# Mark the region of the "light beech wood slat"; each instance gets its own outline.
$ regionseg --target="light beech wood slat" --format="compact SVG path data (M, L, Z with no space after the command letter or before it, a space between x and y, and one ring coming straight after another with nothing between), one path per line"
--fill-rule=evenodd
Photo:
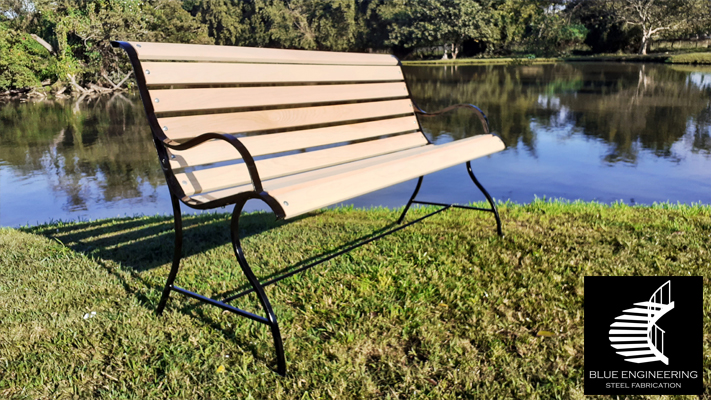
M366 139L381 136L415 130L419 128L417 122L414 117L401 117L391 119L297 131L238 138L254 157L258 156L333 144L343 142ZM228 143L220 140L214 140L184 151L167 151L171 155L170 164L172 168L180 168L227 161L241 158L239 153Z
M399 65L396 57L392 55L378 54L334 52L256 48L229 46L199 45L191 44L177 44L142 42L129 42L136 52L140 60L208 61L231 62L264 63L310 64L359 65Z
M330 166L393 152L426 145L427 141L420 133L416 132L397 136L355 144L257 161L256 166L262 180L272 179L280 176L291 175L306 171ZM234 186L242 185L251 182L245 163L231 165L175 174L176 178L181 185L186 195L212 191Z
M348 163L310 171L264 181L262 182L268 190L274 190L290 186L300 182L318 179L364 168L375 165L381 164L388 161L399 159L412 155L427 152L434 145L426 145L424 146L369 158ZM253 190L251 183L250 184L238 186L207 193L196 194L190 197L199 202L207 202Z
M395 81L404 79L399 66L353 66L331 65L296 65L272 64L201 63L153 62L143 62L142 67L148 85L227 84L262 83L319 82L336 82Z
M499 138L493 135L481 135L476 137L455 141L444 145L434 146L427 152L348 172L319 179L296 183L290 186L275 190L265 189L281 204L289 204L284 207L286 219L396 184L503 150L505 146Z
M209 132L222 132L236 134L257 131L289 128L293 127L349 121L370 118L377 118L412 113L411 119L415 119L413 106L409 99L352 104L324 106L258 111L163 118L159 118L160 127L164 127L165 135L174 140L184 140Z
M371 100L409 96L404 82L357 84L338 85L294 86L260 87L195 89L153 90L149 92L153 103L155 112L159 113L164 112L190 111L229 108L271 106L277 106L360 100Z

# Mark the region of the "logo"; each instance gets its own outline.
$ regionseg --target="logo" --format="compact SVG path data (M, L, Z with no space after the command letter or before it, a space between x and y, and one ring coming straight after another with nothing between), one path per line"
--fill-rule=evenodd
M584 318L584 391L586 395L700 395L703 391L703 281L701 277L585 277Z
M646 363L660 361L668 366L669 360L664 354L664 339L665 331L655 324L658 320L674 308L674 303L671 299L671 282L667 281L654 292L649 301L634 303L635 308L626 309L623 314L614 319L618 320L610 325L609 337L612 347L616 349L618 354L625 357L625 361L635 363Z

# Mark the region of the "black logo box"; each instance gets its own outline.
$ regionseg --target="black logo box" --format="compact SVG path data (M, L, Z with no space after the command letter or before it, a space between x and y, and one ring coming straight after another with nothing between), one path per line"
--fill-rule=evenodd
M650 277L586 276L584 283L585 289L584 314L584 391L586 395L670 395L677 394L695 395L703 393L703 277ZM664 331L664 354L669 360L668 366L661 361L642 363L627 362L617 351L622 351L611 346L610 335L611 325L625 310L637 307L634 303L646 302L663 284L670 281L671 299L674 303L674 308L658 320L656 325ZM629 375L649 376L650 372L660 378L635 378Z

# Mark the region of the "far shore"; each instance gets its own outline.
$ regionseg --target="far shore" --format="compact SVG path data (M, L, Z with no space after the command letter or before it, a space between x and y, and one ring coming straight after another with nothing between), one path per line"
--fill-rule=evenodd
M636 62L659 63L700 65L711 65L711 52L697 52L695 53L661 54L659 53L644 55L630 54L607 54L583 56L570 56L539 58L531 57L483 58L467 58L440 60L432 60L402 61L402 65L415 66L448 65L468 65L491 64L545 64L561 62Z

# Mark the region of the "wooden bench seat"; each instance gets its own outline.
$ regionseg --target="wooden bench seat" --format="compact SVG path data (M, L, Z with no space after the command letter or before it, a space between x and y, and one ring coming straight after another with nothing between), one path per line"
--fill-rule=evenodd
M278 372L284 373L286 366L278 323L260 282L251 271L239 243L238 219L245 202L254 198L264 200L278 217L287 219L418 177L416 189L401 216L400 223L411 204L420 203L415 199L424 175L465 162L470 176L486 197L496 218L499 234L501 226L494 202L474 176L469 161L504 149L504 144L496 135L490 134L486 116L475 106L463 104L481 120L484 134L440 145L433 145L423 133L417 116L430 116L413 103L398 60L391 55L288 50L216 46L127 42L113 42L114 46L123 48L131 60L160 162L170 190L176 226L176 248L172 267L158 307L159 314L163 311L171 291L176 291L265 324L271 328L277 352ZM180 202L192 208L207 209L233 204L232 239L238 261L264 308L266 318L232 307L224 300L209 299L174 285L182 252L182 229ZM467 206L445 205L449 207L472 208Z
M360 158L355 161L334 166L325 155L321 161L316 156L314 164L323 161L319 168L305 168L310 159L304 160L293 159L276 166L265 165L264 170L258 160L256 164L260 172L274 170L274 175L262 177L268 179L263 182L265 191L282 204L286 219L399 183L414 179L424 175L502 150L503 146L498 138L492 135L480 135L466 139L441 145L426 144L394 152L388 152L385 143L381 151L386 154L374 157ZM191 200L203 203L215 200L253 189L243 164L240 164L241 185L233 184L232 174L216 175L215 180L223 178L226 189L192 195ZM279 173L289 168L297 172L310 171L286 176ZM317 155L318 152L296 154L291 157ZM339 150L345 147L339 147L331 150ZM497 140L490 140L491 136Z

